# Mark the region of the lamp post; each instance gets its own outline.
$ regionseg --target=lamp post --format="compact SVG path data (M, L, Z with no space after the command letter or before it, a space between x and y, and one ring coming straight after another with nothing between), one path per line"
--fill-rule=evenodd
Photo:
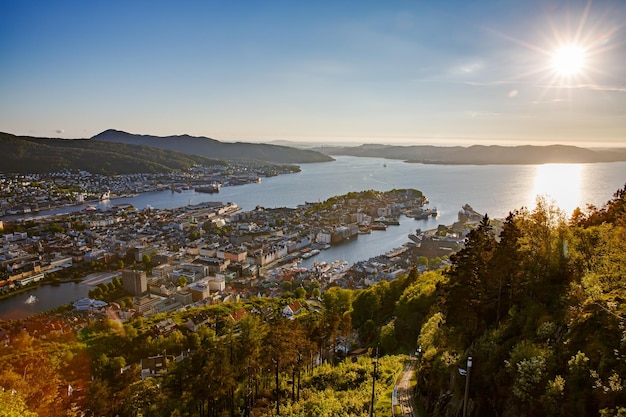
M469 390L470 377L472 364L472 356L468 356L467 360L466 373L466 379L464 396L463 405L463 417L467 417L467 406Z

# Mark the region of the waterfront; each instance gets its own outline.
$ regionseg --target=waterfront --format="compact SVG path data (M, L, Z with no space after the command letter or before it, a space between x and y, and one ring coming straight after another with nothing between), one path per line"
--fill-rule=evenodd
M585 207L587 203L599 206L611 198L615 191L625 185L626 163L539 165L495 165L477 166L408 164L400 161L371 158L338 157L336 162L303 165L300 173L264 178L263 182L222 188L219 194L205 194L187 190L180 193L168 191L141 194L135 197L98 202L98 207L105 208L121 203L129 203L141 210L149 206L159 209L176 207L208 201L236 202L243 210L252 210L258 205L266 207L294 207L305 202L322 201L332 196L371 189L385 191L395 188L414 188L423 191L430 201L430 207L437 207L440 217L419 221L402 217L400 226L389 226L386 231L375 231L324 251L303 262L303 267L320 261L346 260L349 264L381 254L408 242L408 233L418 228L425 230L436 228L438 224L450 225L457 220L457 214L462 205L468 203L480 213L487 212L490 217L504 217L510 211L524 206L533 208L537 194L549 194L569 214L576 206ZM14 318L15 311L33 314L79 299L87 294L89 287L82 284L65 284L59 287L45 286L0 302L0 319ZM24 304L25 299L32 293L41 301L33 304ZM85 206L63 208L53 211L58 213L75 211Z
M576 206L584 208L588 203L599 206L611 198L613 193L626 183L626 162L586 164L504 165L443 165L409 164L401 161L340 156L333 162L309 164L302 164L302 172L266 178L261 182L223 188L217 194L206 194L188 190L180 192L164 191L143 193L137 196L97 202L96 207L105 209L119 203L129 203L141 210L147 207L160 209L177 207L209 201L235 202L244 210L253 210L257 205L265 207L294 207L305 202L322 201L332 196L344 194L348 192L370 190L387 191L394 188L414 188L422 191L429 198L431 207L437 207L440 213L439 223L448 224L456 220L456 215L461 206L467 203L481 213L487 212L492 217L504 217L509 211L524 207L534 208L536 195L548 195L555 199L564 211L569 215ZM62 213L80 210L87 204L41 212L35 215ZM29 215L20 218L33 217Z

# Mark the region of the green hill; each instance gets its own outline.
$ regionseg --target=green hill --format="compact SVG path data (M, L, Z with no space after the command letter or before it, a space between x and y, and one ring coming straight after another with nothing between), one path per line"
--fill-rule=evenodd
M77 139L39 138L14 135L0 132L0 152L8 156L2 160L2 172L11 173L39 173L81 169L97 174L157 173L185 169L197 164L211 165L218 164L227 164L227 162L198 155L192 155L145 146L104 142L87 139Z

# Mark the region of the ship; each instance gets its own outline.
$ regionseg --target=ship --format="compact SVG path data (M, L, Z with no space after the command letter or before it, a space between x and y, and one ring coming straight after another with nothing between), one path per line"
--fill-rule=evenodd
M370 227L371 227L372 230L385 230L387 229L387 225L383 223L377 222L376 223L372 223Z
M320 253L320 250L318 249L314 249L312 250L307 252L303 254L302 253L302 258L305 259L307 259Z
M207 193L217 193L219 192L221 188L221 184L217 182L215 182L210 184L199 186L194 188L194 191L198 192Z
M415 233L411 233L408 235L409 239L416 243L421 243L422 238L421 233L421 229L417 229Z
M26 299L25 304L33 304L38 301L37 297L33 295L31 295Z

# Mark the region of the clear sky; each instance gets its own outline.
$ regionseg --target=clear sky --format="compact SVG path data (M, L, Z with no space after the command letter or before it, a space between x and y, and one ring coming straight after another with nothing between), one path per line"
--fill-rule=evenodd
M626 1L501 0L269 1L139 1L60 1L0 0L0 131L21 135L75 138L90 137L110 128L141 134L165 135L190 134L227 141L316 140L337 142L419 144L562 144L626 146Z

